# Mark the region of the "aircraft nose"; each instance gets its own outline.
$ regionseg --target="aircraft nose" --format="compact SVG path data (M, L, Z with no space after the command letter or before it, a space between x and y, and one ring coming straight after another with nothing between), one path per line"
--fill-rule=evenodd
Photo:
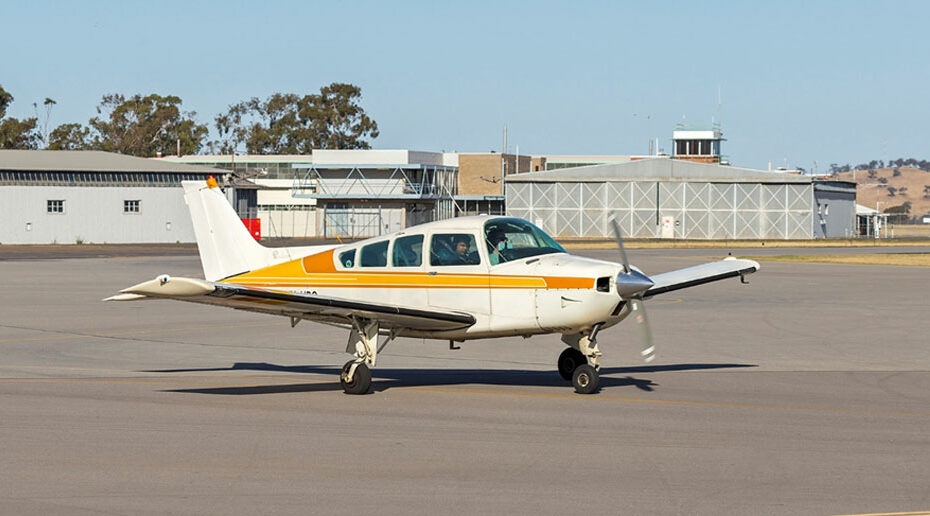
M616 278L616 285L618 294L625 299L632 297L651 288L655 284L649 277L636 270L631 270L629 273L619 272Z

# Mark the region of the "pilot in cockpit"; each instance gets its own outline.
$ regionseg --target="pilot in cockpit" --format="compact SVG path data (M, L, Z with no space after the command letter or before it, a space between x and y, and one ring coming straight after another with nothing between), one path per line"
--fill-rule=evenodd
M456 237L455 244L455 252L458 263L455 264L473 264L478 263L476 253L470 254L468 251L470 243L470 239L464 235Z
M504 233L499 228L491 231L488 235L489 256L491 264L497 264L507 260L502 258L500 251L507 244L508 239Z

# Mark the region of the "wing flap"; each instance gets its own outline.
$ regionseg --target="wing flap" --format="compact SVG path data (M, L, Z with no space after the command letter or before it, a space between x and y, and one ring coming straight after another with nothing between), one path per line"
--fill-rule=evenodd
M649 297L673 291L730 278L744 276L758 271L760 267L758 262L752 260L729 258L720 261L707 263L695 266L650 276L655 285L644 293L644 297Z

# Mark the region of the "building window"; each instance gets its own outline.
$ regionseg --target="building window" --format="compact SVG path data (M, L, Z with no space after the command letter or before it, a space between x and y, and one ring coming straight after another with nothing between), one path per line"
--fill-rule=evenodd
M139 200L124 200L124 213L140 213L140 207L141 201Z
M54 213L59 214L63 213L63 208L64 200L47 200L47 213Z

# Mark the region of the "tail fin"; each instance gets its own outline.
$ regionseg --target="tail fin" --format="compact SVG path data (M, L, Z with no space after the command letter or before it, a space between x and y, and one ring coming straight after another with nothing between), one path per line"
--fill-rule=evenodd
M182 181L186 202L189 208L206 281L213 281L266 266L278 261L272 255L272 250L261 245L253 238L212 178L206 183L199 181Z

